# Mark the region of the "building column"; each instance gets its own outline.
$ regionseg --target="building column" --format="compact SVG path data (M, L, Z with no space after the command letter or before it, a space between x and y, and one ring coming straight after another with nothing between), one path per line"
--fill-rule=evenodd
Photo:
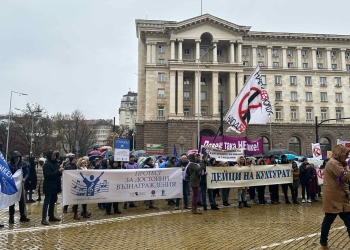
M237 86L238 84L238 93L236 93L236 97L238 94L242 89L244 85L244 78L243 80L244 73L242 72L238 72L237 75L238 81Z
M182 62L182 58L183 52L182 46L183 40L181 39L179 40L178 41L178 62Z
M195 40L196 46L196 59L195 57L196 60L200 58L200 44L201 40L199 39L200 40Z
M147 43L147 64L150 64L152 60L152 47L151 43L147 42L146 45Z
M170 59L170 60L174 60L175 58L175 39L170 39L171 48Z
M341 63L342 71L346 71L346 66L345 53L346 49L345 48L341 48Z
M230 50L229 55L229 62L231 63L235 63L235 54L234 43L235 43L234 41L230 41L229 44L230 48L229 46L230 49L228 50Z
M228 87L229 97L228 103L229 101L229 105L232 105L234 101L236 96L235 89L236 84L235 80L236 82L235 74L234 72L230 72L229 75L229 83Z
M156 43L152 43L152 58L151 62L152 64L156 64L156 54L157 48L156 47Z
M272 68L272 46L267 46L267 68L270 69Z
M238 41L237 57L237 62L240 64L242 64L242 41Z
M317 48L313 47L312 49L311 47L312 53L312 68L313 70L317 70L317 65L316 56Z
M169 108L169 116L175 116L175 89L176 91L175 82L175 71L170 71L170 96L169 94L170 99Z
M195 84L194 89L195 87L194 92L194 105L191 106L194 107L194 110L193 115L194 113L197 117L198 111L198 102L200 102L200 99L198 95L199 95L201 90L200 79L197 78L200 78L200 71L199 74L196 70L195 75Z
M301 47L297 47L297 67L298 69L302 69L302 57L301 52L302 48Z
M332 65L331 56L331 50L333 49L329 48L326 48L326 54L327 68L328 70L332 70L331 63Z
M213 64L217 64L218 63L217 60L217 41L214 41L212 44L213 48L214 47L212 52L213 54Z
M250 66L256 67L257 63L257 47L258 46L254 45L252 47L252 65Z
M288 68L287 59L287 50L286 52L287 47L282 47L282 58L283 62L282 65L283 69L287 69Z
M183 116L183 84L183 78L184 72L182 71L178 71L178 87L177 104L178 104L177 113L178 116Z
M212 72L212 115L214 116L218 116L218 72Z

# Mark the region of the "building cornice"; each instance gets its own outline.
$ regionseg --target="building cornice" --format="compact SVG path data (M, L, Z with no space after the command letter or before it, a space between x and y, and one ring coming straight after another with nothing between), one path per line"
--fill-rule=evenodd
M350 41L350 35L343 35L327 34L323 34L301 33L294 33L272 32L250 31L249 31L245 37L248 38L261 38L265 39L274 38L281 39L300 40L304 40L323 41Z

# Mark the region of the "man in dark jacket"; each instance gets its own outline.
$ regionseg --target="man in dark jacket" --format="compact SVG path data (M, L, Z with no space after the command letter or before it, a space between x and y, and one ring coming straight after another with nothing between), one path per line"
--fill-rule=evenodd
M47 215L47 211L48 209L49 221L60 221L60 219L54 216L54 207L58 197L57 196L61 189L61 179L62 171L64 170L63 165L59 165L57 161L59 157L59 153L56 151L48 151L46 154L47 161L45 163L43 167L44 182L43 185L43 191L45 195L45 198L42 210L42 218L41 225L49 225L49 223L46 219Z
M17 151L13 151L10 156L10 160L8 163L8 165L12 174L14 174L17 170L22 169L22 174L23 176L22 183L25 183L29 176L29 172L27 164L22 161L22 157L20 153ZM24 200L25 196L23 188L22 191L21 197L19 202L20 220L22 222L28 222L31 220L25 216L25 207ZM9 222L11 224L15 223L14 222L15 204L14 204L9 207L9 217L10 215Z
M25 190L26 190L29 197L26 202L29 203L37 202L32 198L33 193L33 190L35 190L37 185L37 181L36 164L36 158L34 157L29 157L29 178L26 180L25 185Z
M311 203L310 196L310 184L312 177L313 174L312 169L309 163L308 162L307 158L303 158L302 160L302 164L300 166L300 180L302 187L302 202L305 203L306 201L309 203ZM306 189L307 199L307 200L305 200L305 191Z
M188 203L189 187L190 176L186 174L186 168L189 164L189 162L186 155L182 155L181 158L181 159L177 165L177 167L181 167L183 172L182 171L183 185L183 197L184 207L185 209L189 209L192 207L189 207ZM178 198L176 199L175 210L178 210L179 208L179 203L180 199Z
M202 162L204 166L205 165L203 169L201 170L200 175L200 185L202 197L203 205L204 210L207 210L206 193L208 190L208 194L210 205L212 210L219 210L219 209L215 203L213 196L213 189L207 189L207 180L206 175L207 177L206 168L207 164L208 166L208 161L207 156L203 156L202 158Z
M176 157L172 155L169 157L169 159L165 167L166 168L172 168L176 167Z
M200 173L205 167L205 163L201 162L200 161L200 155L196 155L192 154L188 156L188 161L189 159L190 163L187 168L188 168L190 175L190 183L192 190L193 195L192 198L192 213L195 214L201 214L201 212L197 210L197 202L199 193L200 177Z

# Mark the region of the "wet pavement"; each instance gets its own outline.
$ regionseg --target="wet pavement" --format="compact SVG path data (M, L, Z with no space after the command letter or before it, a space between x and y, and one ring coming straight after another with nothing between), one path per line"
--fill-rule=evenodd
M51 222L49 227L40 225L42 202L27 204L28 216L32 221L26 223L20 223L16 204L15 224L8 224L8 209L0 211L0 222L6 226L0 230L0 249L157 249L296 249L320 249L319 240L320 225L323 219L322 206L322 201L297 205L290 205L284 204L284 199L280 197L281 205L265 205L251 204L251 208L238 209L235 189L230 195L230 207L220 207L219 211L206 210L202 215L193 215L190 210L174 210L174 206L167 205L165 200L156 200L155 204L159 209L145 210L143 202L134 202L139 207L123 209L121 202L119 208L123 214L106 215L105 211L98 208L96 204L88 204L88 210L92 213L92 217L88 219L74 220L71 208L67 214L62 213L61 205L56 206L56 215L62 218L62 222ZM338 217L332 226L329 238L330 249L350 249L350 243L346 229L342 221ZM219 197L215 199L218 204L222 203Z

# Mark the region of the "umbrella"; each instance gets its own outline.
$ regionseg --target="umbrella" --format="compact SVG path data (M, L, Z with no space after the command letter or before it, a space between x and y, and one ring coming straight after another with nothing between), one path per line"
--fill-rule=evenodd
M112 156L114 155L114 151L110 150L107 150L103 152L102 151L101 155L104 159L107 154L107 157Z
M131 155L132 155L137 159L141 157L146 157L147 155L146 151L144 150L137 150L139 151L135 151L130 154Z
M89 161L91 162L97 159L98 157L98 159L102 159L103 158L99 155L93 155L89 156Z
M267 156L272 155L279 155L288 154L289 152L289 150L285 149L281 149L275 148L277 149L272 149L266 153Z
M89 152L88 155L88 156L97 155L101 155L101 152L97 150L93 150Z
M297 155L291 154L284 154L290 162L290 160L295 160L296 156Z
M111 151L112 149L112 147L108 146L104 146L100 148L99 151L102 152L107 151L105 150Z
M187 153L187 155L193 154L197 154L198 152L198 150L194 149L193 150L189 150Z

